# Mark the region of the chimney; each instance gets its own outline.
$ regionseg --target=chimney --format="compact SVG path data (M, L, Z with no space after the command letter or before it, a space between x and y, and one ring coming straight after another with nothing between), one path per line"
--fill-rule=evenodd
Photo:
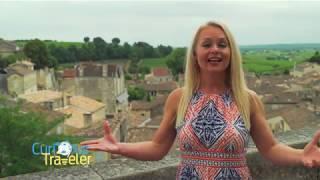
M83 113L84 122L84 126L89 126L92 122L92 113L90 112L87 112Z

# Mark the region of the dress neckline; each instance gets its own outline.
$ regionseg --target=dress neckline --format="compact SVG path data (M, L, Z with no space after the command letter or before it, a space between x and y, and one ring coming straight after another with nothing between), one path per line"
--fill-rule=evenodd
M196 93L198 93L202 95L211 96L220 96L221 97L225 95L230 94L231 90L230 88L226 88L225 90L219 93L207 93L202 90L198 89L197 88Z

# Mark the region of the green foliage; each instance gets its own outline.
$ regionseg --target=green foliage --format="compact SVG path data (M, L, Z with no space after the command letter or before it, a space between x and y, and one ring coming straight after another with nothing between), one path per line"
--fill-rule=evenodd
M320 58L319 51L314 52L316 53L307 61L320 64Z
M26 59L26 56L22 53L15 53L17 54L12 54L8 56L4 57L3 58L0 54L0 68L5 68L9 65L15 63L17 61L21 60Z
M129 101L136 100L142 100L146 95L146 93L144 89L140 87L129 87L128 90L129 97Z
M132 80L132 78L129 74L125 74L125 80Z
M48 50L46 44L38 39L36 39L27 43L24 48L24 54L31 59L31 60L35 65L35 69L40 69L46 67L53 67L49 65L51 65L54 64L49 62L49 57L50 55Z
M1 97L0 104L0 173L0 177L4 177L9 176L45 170L48 168L44 164L43 156L36 156L32 154L32 144L36 142L51 145L55 142L59 142L67 140L72 143L77 143L81 140L78 138L73 138L65 136L47 135L47 132L63 121L63 118L56 119L48 123L44 115L31 112L22 112L20 109L20 105L13 106L7 104L6 98Z
M146 66L151 68L158 67L167 67L166 60L167 62L167 58L144 58L146 59L142 59L142 63L141 64L142 66Z
M174 75L176 76L177 75L184 72L184 64L186 56L186 49L184 48L177 48L176 50L175 48L167 58L166 64L171 70L173 74Z
M6 176L19 174L42 170L47 169L43 165L41 157L36 157L32 155L32 151L31 147L34 142L38 142L42 141L50 127L45 122L44 118L36 114L32 113L22 113L18 107L4 107L0 109L0 125L0 164L1 176Z
M116 46L118 46L120 43L120 39L116 37L112 39L112 44Z
M142 66L144 65L138 67L138 72L141 74L146 75L144 74L149 74L151 72L150 67L146 66Z

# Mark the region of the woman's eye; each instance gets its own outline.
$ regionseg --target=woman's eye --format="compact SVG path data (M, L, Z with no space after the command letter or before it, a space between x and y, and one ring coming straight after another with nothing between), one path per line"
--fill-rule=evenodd
M206 43L208 44L204 44L201 46L208 48L212 45L210 44Z
M222 48L226 48L227 46L227 44L225 43L222 43L218 44L218 47Z

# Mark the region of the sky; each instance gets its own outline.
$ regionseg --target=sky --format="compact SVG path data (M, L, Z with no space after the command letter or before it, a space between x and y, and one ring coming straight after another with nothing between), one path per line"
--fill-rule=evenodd
M221 21L228 25L238 44L243 45L284 43L320 43L320 1L293 1L239 1L185 1L181 0L171 1L166 0L156 1L138 1L134 0L128 1L61 1L0 1L0 37L7 40L26 39L32 39L37 38L64 41L82 42L84 37L101 37L109 43L113 37L119 37L122 43L127 42L131 44L138 41L143 41L155 46L162 44L177 47L185 47L190 45L192 37L199 26L210 20Z

